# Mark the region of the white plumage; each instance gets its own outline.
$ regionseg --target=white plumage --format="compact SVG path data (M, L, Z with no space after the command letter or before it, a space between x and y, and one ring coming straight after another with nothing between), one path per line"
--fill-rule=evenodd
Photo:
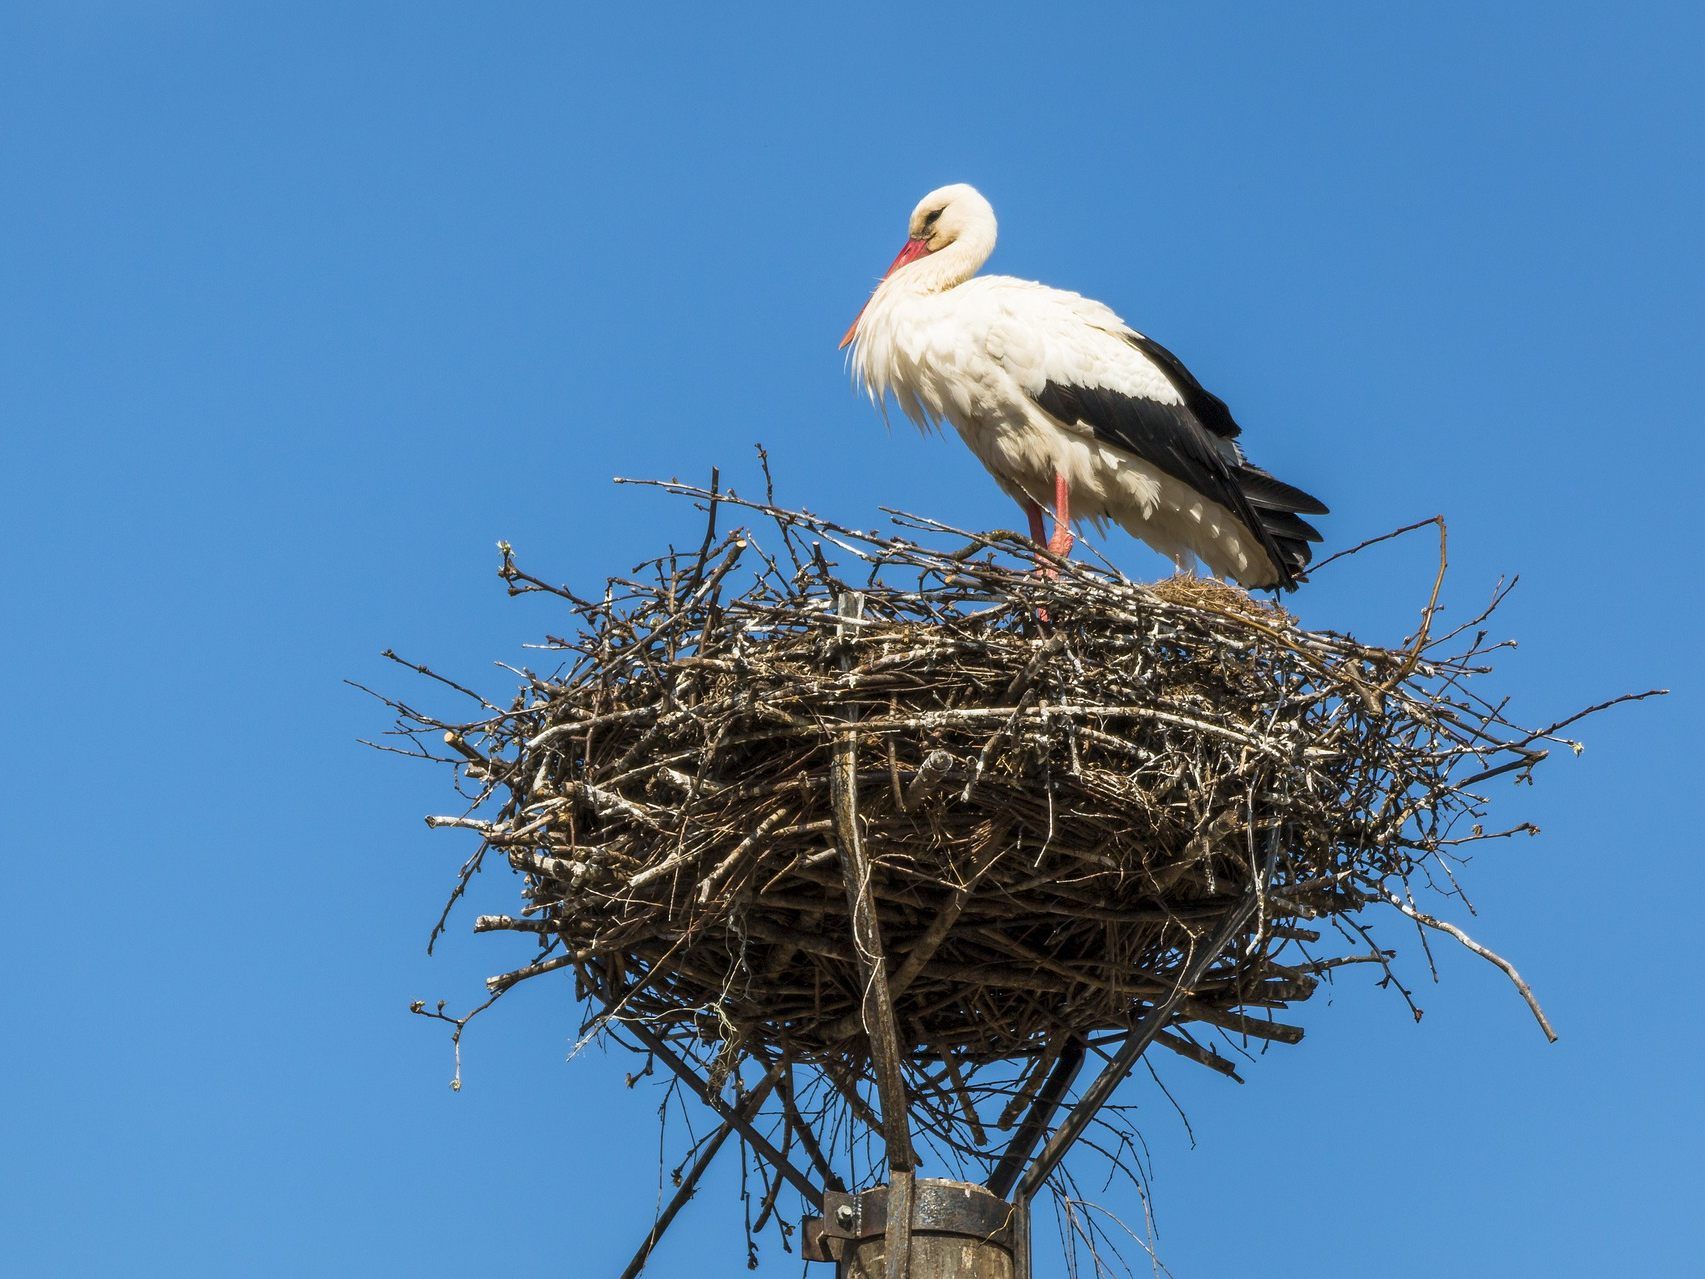
M994 247L997 227L991 206L975 189L960 183L931 192L914 210L907 245L848 331L855 377L885 413L888 396L919 426L949 422L1027 516L1039 542L1044 507L1057 517L1051 550L1069 552L1071 519L1116 523L1187 569L1199 558L1215 573L1251 587L1294 586L1303 574L1316 533L1297 513L1325 513L1321 503L1249 464L1234 440L1240 430L1223 403L1203 389L1176 358L1098 301L1004 275L973 278Z

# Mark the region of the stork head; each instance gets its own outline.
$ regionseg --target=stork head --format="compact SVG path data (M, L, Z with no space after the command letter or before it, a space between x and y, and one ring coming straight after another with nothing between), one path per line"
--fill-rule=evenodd
M929 193L915 207L909 222L909 241L924 243L927 252L937 252L963 238L993 239L996 223L992 205L973 187L962 182L941 187Z
M882 277L884 281L924 257L958 246L951 263L944 260L938 279L931 279L932 288L948 288L973 275L993 250L997 224L991 204L974 188L963 182L940 187L926 195L914 208L908 226L908 241ZM864 312L863 308L838 345L843 348L853 341Z

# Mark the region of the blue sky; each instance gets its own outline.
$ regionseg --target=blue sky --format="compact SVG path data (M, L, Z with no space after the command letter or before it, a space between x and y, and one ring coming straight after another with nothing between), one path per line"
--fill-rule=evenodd
M1176 351L1237 411L1256 459L1329 500L1336 547L1442 510L1451 522L1453 608L1477 607L1503 572L1523 576L1500 624L1523 641L1497 678L1534 719L1652 683L1676 694L1587 725L1585 755L1555 760L1498 811L1542 825L1541 839L1492 848L1470 869L1482 938L1518 961L1564 1035L1549 1048L1495 971L1442 948L1438 988L1411 952L1426 1020L1354 977L1304 1009L1308 1040L1252 1065L1244 1088L1164 1062L1196 1145L1152 1086L1131 1090L1152 1149L1161 1256L1179 1276L1680 1273L1694 1262L1701 1032L1689 1004L1695 898L1695 610L1705 199L1697 9L1679 4L748 6L241 5L59 2L0 11L0 395L6 865L0 937L7 1037L0 1229L16 1274L455 1274L505 1263L611 1275L635 1244L655 1194L655 1091L622 1089L627 1060L593 1050L565 1063L575 1021L566 985L522 987L471 1032L460 1095L442 1036L404 1011L412 997L468 1002L514 950L459 928L434 960L422 945L467 843L418 821L447 802L441 776L356 746L384 720L343 678L416 691L376 655L387 646L491 685L559 616L502 595L493 543L505 537L546 574L589 587L689 528L690 516L610 476L740 474L762 439L788 497L861 524L890 504L969 526L1016 519L958 442L887 431L848 387L834 343L899 244L915 198L947 180L979 184L1003 220L994 268L1098 295ZM1326 574L1295 601L1304 620L1395 641L1424 599L1431 549L1415 542ZM650 1272L662 1279L744 1269L729 1171L694 1204ZM1164 566L1124 539L1111 552L1134 574ZM799 1273L767 1240L763 1273ZM1063 1273L1045 1241L1037 1275Z

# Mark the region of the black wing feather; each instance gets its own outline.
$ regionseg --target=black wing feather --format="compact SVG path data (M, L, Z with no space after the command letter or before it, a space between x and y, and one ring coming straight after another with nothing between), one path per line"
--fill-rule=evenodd
M1147 336L1129 331L1122 336L1160 368L1182 396L1185 404L1203 427L1224 439L1234 439L1240 435L1242 428L1235 420L1224 401L1204 388L1183 363L1168 349Z
M1137 455L1225 508L1256 537L1280 573L1280 585L1292 589L1303 579L1312 554L1310 543L1320 540L1320 534L1299 515L1329 513L1325 504L1246 461L1234 441L1241 429L1222 400L1207 391L1169 350L1134 332L1125 338L1160 367L1184 402L1169 404L1104 388L1048 382L1035 399L1044 410L1061 421L1088 424L1097 439Z

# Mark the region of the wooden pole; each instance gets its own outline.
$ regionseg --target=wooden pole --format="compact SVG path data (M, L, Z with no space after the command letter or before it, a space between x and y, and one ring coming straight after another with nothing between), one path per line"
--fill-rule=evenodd
M1014 1255L995 1244L961 1236L913 1233L910 1247L910 1279L1015 1279ZM885 1272L885 1240L878 1238L867 1241L854 1249L840 1271L841 1279L883 1279Z

